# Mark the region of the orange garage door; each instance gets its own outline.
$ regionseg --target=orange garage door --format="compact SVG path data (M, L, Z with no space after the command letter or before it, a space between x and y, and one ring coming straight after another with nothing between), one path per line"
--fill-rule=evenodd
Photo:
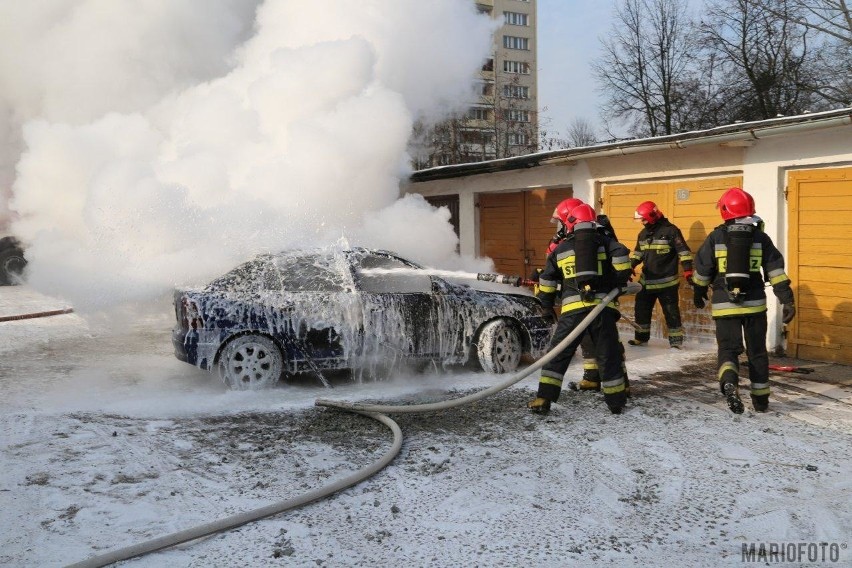
M722 222L715 205L722 193L730 187L742 185L742 177L725 177L659 182L621 184L605 184L603 188L603 210L609 217L620 241L633 251L638 235L642 228L641 224L633 219L634 210L642 201L654 201L669 220L680 228L694 254L711 230ZM697 310L692 303L692 289L682 281L680 293L680 306L682 319L687 337L715 338L715 328L708 310ZM658 304L652 322L652 337L665 337L664 320ZM628 296L621 299L622 313L632 319L634 313L632 297ZM632 329L624 325L622 330L632 333Z
M797 315L788 328L788 350L791 355L802 358L852 364L852 262L852 250L848 247L852 238L852 167L791 172L788 179L789 247L788 269L796 295Z
M572 196L572 190L568 188L551 188L509 193L484 193L479 195L480 225L480 255L493 258L497 273L528 277L533 268L543 268L548 244L557 227L549 222L554 209L559 202Z

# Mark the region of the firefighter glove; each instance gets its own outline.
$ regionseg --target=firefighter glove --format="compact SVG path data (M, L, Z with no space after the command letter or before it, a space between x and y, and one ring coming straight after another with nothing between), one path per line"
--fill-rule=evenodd
M790 323L794 317L796 312L794 304L790 303L782 305L782 323L786 324Z
M590 285L586 284L585 286L581 287L579 291L582 301L587 303L593 301L595 298L595 292Z
M687 269L683 271L683 276L687 283L692 284L692 280L693 270L689 269Z
M704 286L694 286L694 303L695 307L699 309L703 309L706 304L708 288Z

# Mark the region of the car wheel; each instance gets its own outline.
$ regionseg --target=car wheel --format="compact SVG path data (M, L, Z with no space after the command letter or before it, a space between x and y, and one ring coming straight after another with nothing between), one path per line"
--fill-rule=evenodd
M522 343L518 331L507 320L499 319L487 323L480 330L477 343L477 354L480 365L484 371L491 373L506 373L515 371L519 365L522 353Z
M220 356L218 367L220 376L231 389L238 390L256 390L270 387L277 383L283 371L283 358L280 350L270 338L258 335L243 335L232 340L225 347Z
M4 250L0 251L0 285L12 285L20 282L24 268L27 263L21 250L16 247L12 247Z

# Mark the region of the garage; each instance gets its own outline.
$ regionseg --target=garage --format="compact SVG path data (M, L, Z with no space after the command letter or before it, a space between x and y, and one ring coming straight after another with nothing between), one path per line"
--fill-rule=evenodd
M847 245L852 239L852 167L793 171L788 174L787 196L789 220L789 243L788 270L796 297L797 316L787 328L788 354L799 358L852 364L852 261L852 253Z
M725 176L712 178L671 180L637 183L620 183L604 184L602 188L602 210L608 215L621 242L631 250L635 247L637 237L642 228L641 224L633 219L635 208L644 201L654 201L669 220L680 228L694 254L711 230L722 222L715 205L723 192L731 187L742 186L742 176ZM682 320L687 338L715 338L715 327L707 309L697 311L692 302L692 289L682 281L680 293L680 304ZM657 304L652 322L652 337L666 337L665 322L660 308ZM620 300L624 315L633 318L633 297L626 296ZM623 331L632 333L632 329L624 325Z
M515 192L483 193L478 196L480 239L480 255L492 258L497 273L528 277L533 268L543 268L546 256L547 247L557 227L549 222L557 203L573 196L571 188L561 188L546 188Z

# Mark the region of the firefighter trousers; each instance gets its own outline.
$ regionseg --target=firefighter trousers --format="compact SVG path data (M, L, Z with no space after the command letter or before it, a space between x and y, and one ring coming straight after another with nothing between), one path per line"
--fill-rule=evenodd
M668 329L668 337L671 344L680 345L683 341L684 334L679 307L679 286L671 286L664 288L653 290L642 289L635 297L635 322L642 330L636 330L634 336L637 341L646 342L650 340L652 312L655 302L659 300Z
M751 395L757 397L768 396L770 391L769 386L769 362L766 344L767 328L767 312L761 312L740 316L719 318L715 319L718 354L718 377L720 388L724 393L724 384L728 382L739 385L739 355L745 351L748 360L749 377L751 382ZM743 340L745 340L745 350L743 348Z
M624 406L626 399L625 383L623 372L623 356L616 323L621 316L617 310L610 308L605 308L584 331L583 335L574 340L552 360L542 367L537 396L552 401L558 400L561 390L564 375L584 335L588 334L591 338L595 352L595 357L600 366L600 372L605 401L610 408ZM550 344L551 349L569 335L588 314L590 309L561 315Z

